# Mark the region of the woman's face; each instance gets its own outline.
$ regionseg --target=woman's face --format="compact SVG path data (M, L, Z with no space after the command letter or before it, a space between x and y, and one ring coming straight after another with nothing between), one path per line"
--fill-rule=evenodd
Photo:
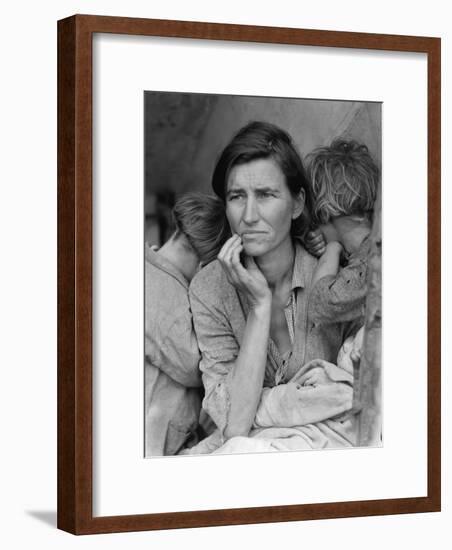
M262 256L278 248L280 244L289 239L292 220L300 215L304 206L304 195L303 190L298 198L292 195L287 185L285 176L277 162L270 158L263 158L234 166L231 170L226 185L226 213L232 232L241 235L245 253L251 256L257 257Z

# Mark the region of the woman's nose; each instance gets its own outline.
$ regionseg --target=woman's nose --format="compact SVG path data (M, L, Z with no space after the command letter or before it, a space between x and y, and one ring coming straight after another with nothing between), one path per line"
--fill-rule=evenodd
M248 198L246 202L245 209L243 217L243 221L247 224L251 224L255 223L258 219L258 210L256 202L254 198L250 197L251 198Z

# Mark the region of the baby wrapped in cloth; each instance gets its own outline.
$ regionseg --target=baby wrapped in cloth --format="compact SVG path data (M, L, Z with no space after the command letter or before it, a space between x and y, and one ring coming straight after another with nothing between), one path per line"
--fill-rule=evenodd
M190 454L216 453L220 454L352 447L356 445L356 417L351 413L353 397L353 364L359 357L362 344L363 328L355 335L348 338L341 347L336 365L321 359L315 359L302 366L288 383L269 388L264 388L251 431L247 437L235 436L224 443L218 430L190 450Z

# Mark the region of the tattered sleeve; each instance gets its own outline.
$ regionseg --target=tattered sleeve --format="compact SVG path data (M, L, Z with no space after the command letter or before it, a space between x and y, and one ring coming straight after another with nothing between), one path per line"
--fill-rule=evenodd
M310 294L308 315L312 322L325 323L334 323L352 321L362 317L364 314L367 292L365 263L363 262L357 265L342 267L336 276L327 276L320 279L313 287Z
M235 362L239 352L239 344L234 336L230 322L220 297L213 289L205 288L200 282L196 283L190 287L190 299L195 329L201 354L200 368L205 391L205 396L203 402L203 407L212 418L222 434L227 426L230 407L230 383L234 372Z
M201 378L198 365L200 357L186 289L182 292L175 292L178 286L156 289L150 289L148 293L150 296L146 303L145 316L146 329L145 336L145 352L147 360L156 367L163 371L174 380L186 387L201 387Z

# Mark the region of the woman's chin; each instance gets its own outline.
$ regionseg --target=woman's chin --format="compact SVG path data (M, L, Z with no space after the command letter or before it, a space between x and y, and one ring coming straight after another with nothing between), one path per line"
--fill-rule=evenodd
M261 256L267 252L267 247L265 246L260 245L256 243L245 243L243 249L245 254L249 256L256 257L257 257Z

